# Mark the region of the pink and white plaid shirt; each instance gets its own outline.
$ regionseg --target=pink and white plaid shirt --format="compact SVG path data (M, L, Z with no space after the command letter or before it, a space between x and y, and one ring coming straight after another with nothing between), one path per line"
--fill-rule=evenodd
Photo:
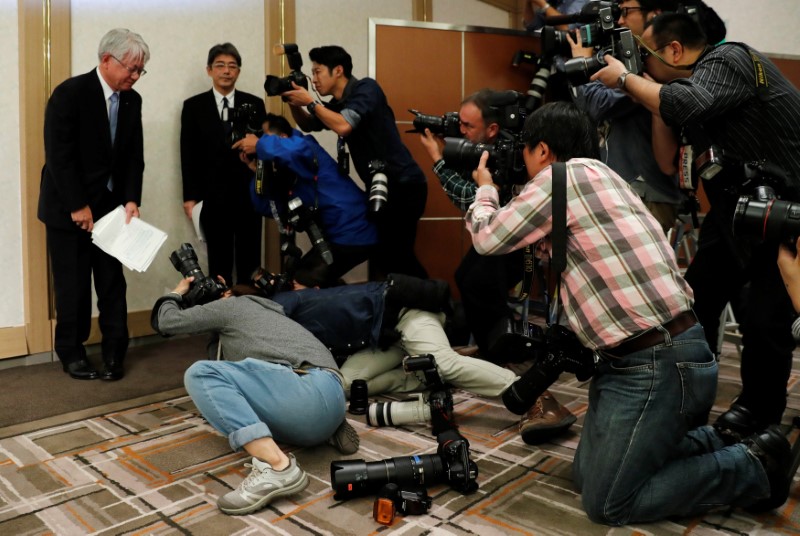
M658 223L648 211L638 196L621 177L600 161L580 158L567 161L567 265L562 275L561 300L569 326L585 346L594 349L614 346L635 333L666 322L678 314L691 308L693 303L692 291L679 272L672 250ZM500 208L496 188L489 186L481 187L466 216L467 228L479 253L489 255L507 253L545 239L552 231L552 165L535 176L508 205Z

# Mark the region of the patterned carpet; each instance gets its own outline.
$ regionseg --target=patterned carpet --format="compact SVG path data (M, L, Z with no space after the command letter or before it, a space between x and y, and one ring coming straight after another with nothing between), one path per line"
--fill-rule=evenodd
M50 427L0 440L0 535L158 534L209 535L279 534L338 535L390 534L479 535L509 534L562 535L670 535L674 534L713 535L800 534L797 487L786 505L778 513L754 517L738 510L726 510L694 519L681 519L646 525L611 528L589 522L570 483L571 463L586 405L586 387L572 378L560 381L552 391L580 418L569 434L540 448L524 445L516 431L516 418L495 402L455 391L457 422L471 444L472 457L479 467L479 491L465 496L442 484L428 489L434 503L427 515L398 517L390 528L377 524L372 517L373 497L334 502L329 473L330 461L343 458L329 446L293 450L301 466L309 473L310 485L296 497L279 500L253 516L230 517L218 512L215 498L236 486L247 474L245 455L231 453L227 441L207 425L187 396ZM362 417L347 416L361 436L361 449L354 457L370 461L435 451L436 443L426 426L410 426L400 429L367 427ZM738 365L734 358L722 358L721 383L715 415L726 408L736 389ZM787 419L799 414L795 376ZM726 354L735 354L734 348L726 346Z

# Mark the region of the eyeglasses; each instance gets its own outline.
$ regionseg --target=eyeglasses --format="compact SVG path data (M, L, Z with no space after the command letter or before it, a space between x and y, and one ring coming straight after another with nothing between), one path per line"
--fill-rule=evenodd
M127 65L113 55L109 55L114 59L132 75L136 74L141 77L145 75L148 72L144 68L132 67L127 66Z
M216 62L212 64L212 69L222 70L226 68L233 71L238 70L241 68L238 64L232 62L228 63L222 62Z
M669 46L669 43L666 44L653 49L647 46L643 40L640 35L634 35L639 44L644 50L640 50L640 55L643 62L646 61L647 57L652 56L654 57L664 64L670 67L675 67L660 55L658 52L659 51Z
M641 11L644 9L641 7L622 7L624 8L620 8L621 16L623 18L627 18L630 12L633 11Z

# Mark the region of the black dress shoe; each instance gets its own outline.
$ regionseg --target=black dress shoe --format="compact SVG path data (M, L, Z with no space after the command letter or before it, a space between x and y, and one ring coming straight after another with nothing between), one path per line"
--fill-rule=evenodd
M109 381L116 381L122 379L124 376L124 368L122 362L118 361L110 361L105 363L105 367L100 377L104 380Z
M770 496L744 508L751 513L762 513L779 507L787 501L793 476L790 472L792 461L791 446L778 425L772 425L765 430L743 440L742 444L748 445L748 452L760 461L768 478L770 486Z
M766 424L760 424L754 414L747 408L735 402L727 411L720 415L713 425L718 434L727 445L738 443L764 428Z
M63 364L63 370L75 379L87 380L91 380L99 378L98 372L91 365L87 360L83 359Z

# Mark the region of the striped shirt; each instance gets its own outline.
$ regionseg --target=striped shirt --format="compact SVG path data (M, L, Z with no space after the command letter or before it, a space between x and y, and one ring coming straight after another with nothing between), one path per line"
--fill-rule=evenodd
M647 210L638 196L623 179L602 162L591 159L572 159L567 164L567 266L563 273L560 297L569 326L585 346L594 349L611 347L638 332L666 322L692 307L693 294L680 274L671 249L658 223ZM477 251L482 254L503 254L540 241L552 232L552 198L551 183L552 167L548 167L535 176L508 205L500 208L496 189L488 185L477 189L476 200L466 215L467 227ZM550 251L548 241L542 244Z
M754 63L745 47L730 43L720 45L701 57L689 78L675 80L662 86L661 93L660 115L669 124L683 126L701 124L713 143L724 149L727 153L744 162L765 159L800 181L800 92L782 75L774 64L760 53L753 51L764 66L768 87L766 100L762 101L757 95Z

